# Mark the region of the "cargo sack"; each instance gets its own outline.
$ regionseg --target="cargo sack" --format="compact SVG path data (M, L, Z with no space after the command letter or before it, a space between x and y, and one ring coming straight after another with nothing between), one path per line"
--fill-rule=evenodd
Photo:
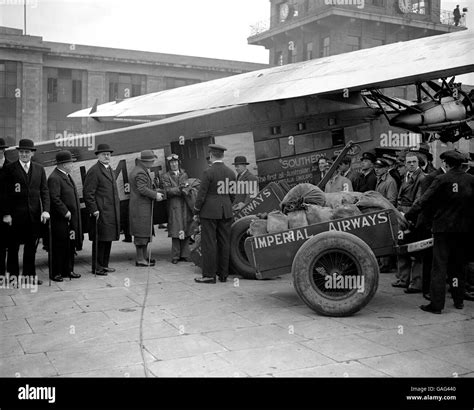
M267 221L267 229L268 233L273 233L280 232L286 230L288 230L288 218L286 215L279 211L273 211L268 214Z
M290 190L285 196L283 200L280 205L283 212L286 214L290 212L300 210L304 210L303 204L312 204L319 205L323 206L325 202L325 198L324 193L321 189L316 186L309 183L303 183L297 185Z
M299 211L290 212L287 216L288 218L288 225L289 229L293 229L308 226L308 222L307 220L306 213L303 209Z
M385 210L394 210L399 224L402 230L406 230L409 225L405 218L398 209L394 207L392 203L385 198L382 194L376 191L368 191L364 193L356 204L356 206L364 213L372 212L376 209Z
M334 209L342 206L347 205L355 204L363 194L359 192L338 192L334 193L325 193L325 202L324 206L333 208Z
M254 219L250 224L250 228L249 226L248 232L251 236L255 236L267 234L267 220L263 219Z
M324 207L317 205L308 204L306 207L306 217L309 225L317 224L318 223L327 222L333 219L333 215L334 211L333 209L328 207Z
M361 213L361 212L357 206L353 205L344 205L335 209L334 208L333 219L340 219L354 216L362 214Z

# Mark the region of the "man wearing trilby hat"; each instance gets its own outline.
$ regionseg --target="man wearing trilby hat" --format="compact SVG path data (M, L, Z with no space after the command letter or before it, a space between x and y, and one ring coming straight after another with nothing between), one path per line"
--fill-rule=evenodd
M153 260L147 261L147 247L153 233L152 209L154 201L162 201L164 198L164 193L157 185L151 175L150 170L158 157L150 150L141 151L140 157L136 159L136 165L130 174L129 178L130 184L130 205L129 210L130 232L134 237L134 243L136 247L136 267L142 267L156 264Z
M3 209L5 205L5 193L6 195L5 189L6 185L5 178L5 167L10 163L5 156L5 151L8 146L3 138L0 138L0 215L4 216L3 215ZM6 261L7 239L10 235L9 234L9 229L8 225L4 223L0 219L0 275L4 276L6 272Z
M52 274L51 280L62 282L64 277L75 278L79 278L81 275L74 272L74 261L76 250L81 250L83 239L79 198L75 184L71 176L74 159L70 151L64 150L56 154L56 168L51 174L48 179L48 186L50 194L51 204L52 259L52 264L51 268Z
M92 268L97 275L106 275L111 272L115 272L115 269L109 267L109 263L112 241L119 241L120 233L120 203L116 181L114 172L110 165L112 150L108 144L99 144L95 153L98 158L98 162L88 170L84 183L83 195L87 210L92 217L89 230L89 238L93 241ZM96 234L95 227L97 227L97 245L95 242Z
M12 275L19 275L19 264L18 255L20 244L24 242L23 263L23 275L32 277L36 279L35 263L36 247L36 242L40 235L41 223L46 223L49 219L50 201L45 170L40 164L32 162L32 158L36 149L32 140L21 139L17 148L19 155L19 160L5 166L6 190L6 199L3 211L3 222L12 226L12 235L8 247L7 271ZM38 284L42 284L42 280L37 279Z

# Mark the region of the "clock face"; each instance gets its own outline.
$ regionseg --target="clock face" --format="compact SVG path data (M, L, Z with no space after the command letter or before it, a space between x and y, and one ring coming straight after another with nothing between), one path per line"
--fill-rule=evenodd
M411 0L399 0L398 3L399 8L402 13L409 13L411 9Z
M286 3L284 3L280 5L279 13L280 21L284 21L288 18L290 9L288 4Z

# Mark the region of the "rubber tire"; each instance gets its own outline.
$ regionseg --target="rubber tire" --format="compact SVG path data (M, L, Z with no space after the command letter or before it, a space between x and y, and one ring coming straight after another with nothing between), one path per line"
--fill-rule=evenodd
M344 232L332 231L321 233L306 241L298 251L292 265L293 282L297 293L307 306L323 315L337 317L350 316L366 306L373 297L378 287L379 275L379 269L376 257L369 246L362 240L355 235ZM351 255L358 264L358 273L364 275L364 288L362 293L357 292L348 295L347 299L333 300L314 288L311 279L312 273L311 268L320 255L331 249L340 249Z
M240 275L246 279L256 279L256 275L255 270L248 261L247 256L242 254L239 248L239 242L243 236L248 237L247 230L249 229L251 221L258 219L255 215L248 215L234 222L231 227L230 250L230 270L232 274Z

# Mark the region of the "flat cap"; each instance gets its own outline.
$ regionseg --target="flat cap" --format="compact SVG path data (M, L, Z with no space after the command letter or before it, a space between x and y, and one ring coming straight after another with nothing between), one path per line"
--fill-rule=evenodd
M469 159L469 155L456 149L453 150L449 150L444 152L440 155L440 159L442 160L446 160L455 162L460 164L464 163L468 163Z
M367 159L373 163L375 163L376 159L376 155L374 153L370 152L364 152L362 155L361 160Z
M219 151L223 152L227 150L228 149L220 145L214 144L209 144L208 147L210 150L215 151Z

